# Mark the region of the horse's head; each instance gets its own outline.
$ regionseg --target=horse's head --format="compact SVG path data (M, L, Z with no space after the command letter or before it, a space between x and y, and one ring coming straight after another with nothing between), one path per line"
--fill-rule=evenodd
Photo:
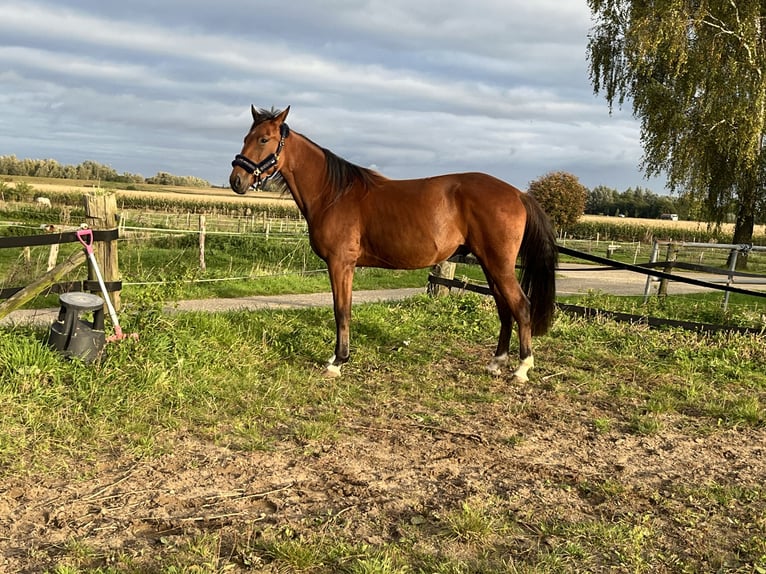
M237 155L232 163L233 168L230 178L230 185L233 191L239 194L245 194L250 187L259 188L270 177L277 173L280 168L280 157L285 141L289 134L289 129L285 121L289 111L289 105L284 111L278 112L261 110L251 106L252 115L254 120L249 132L245 137L241 152Z

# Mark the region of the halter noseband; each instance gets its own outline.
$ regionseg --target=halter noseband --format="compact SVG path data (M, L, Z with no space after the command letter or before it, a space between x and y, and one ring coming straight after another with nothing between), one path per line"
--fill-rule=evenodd
M280 127L280 140L276 151L268 156L260 162L256 163L252 161L242 154L237 154L232 162L232 167L240 167L250 174L255 176L255 180L253 186L256 190L260 188L263 182L275 175L276 171L262 179L262 175L268 170L276 166L285 143L285 139L289 136L290 130L288 124L284 123Z

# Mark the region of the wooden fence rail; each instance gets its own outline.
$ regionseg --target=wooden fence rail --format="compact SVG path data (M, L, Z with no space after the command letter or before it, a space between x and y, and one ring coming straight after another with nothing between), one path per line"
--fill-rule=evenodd
M88 260L88 280L62 283L56 283L68 273L76 268L86 260L84 252L77 252L63 263L56 265L59 244L80 242L75 231L65 231L55 232L51 230L44 234L0 238L0 248L22 247L26 249L34 246L51 245L51 250L48 261L48 271L30 284L25 286L5 288L0 291L0 299L6 299L0 306L0 319L44 291L55 293L84 290L95 292L101 292L93 267ZM94 230L94 255L115 307L119 308L121 284L119 277L117 250L118 229L116 227L116 202L113 194L86 194L84 198L87 226Z

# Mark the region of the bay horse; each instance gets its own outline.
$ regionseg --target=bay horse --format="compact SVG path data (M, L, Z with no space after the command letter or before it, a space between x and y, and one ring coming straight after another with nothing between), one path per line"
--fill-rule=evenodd
M403 269L425 268L443 261L457 252L472 252L481 265L495 301L501 326L496 351L487 369L498 375L507 362L514 319L518 325L520 364L512 375L520 381L528 381L527 371L534 366L531 336L545 334L551 325L555 306L555 275L558 253L551 223L535 198L488 174L464 173L409 180L391 180L372 170L352 164L289 128L286 121L290 108L268 111L251 106L253 122L234 161L229 183L233 191L242 196L251 188L259 189L268 178L280 173L308 225L311 248L327 263L333 298L336 327L335 351L326 368L327 376L339 376L341 366L348 361L353 275L357 266ZM521 257L523 268L519 282L515 268L517 256Z

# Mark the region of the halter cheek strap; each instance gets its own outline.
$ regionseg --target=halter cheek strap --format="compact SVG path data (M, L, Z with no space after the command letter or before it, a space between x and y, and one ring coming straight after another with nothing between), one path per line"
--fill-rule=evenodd
M280 127L280 140L276 151L268 156L260 162L256 163L252 161L243 154L237 154L232 162L233 167L239 167L243 169L248 173L255 176L253 187L257 190L264 181L270 178L275 173L269 174L266 178L262 178L263 174L277 165L280 155L285 143L285 139L289 136L290 130L288 125L284 123Z

